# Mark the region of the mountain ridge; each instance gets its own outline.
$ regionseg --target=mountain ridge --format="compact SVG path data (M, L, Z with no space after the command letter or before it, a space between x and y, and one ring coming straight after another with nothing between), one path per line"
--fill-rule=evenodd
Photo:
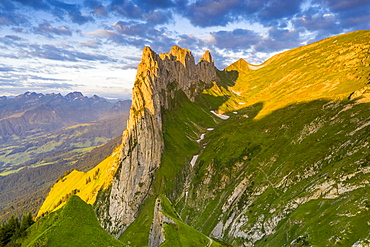
M174 241L173 236L179 239L187 232L176 233L176 217L193 230L208 236L204 245L218 244L210 238L222 241L220 245L245 246L291 246L324 245L366 246L370 240L367 220L369 213L369 145L369 103L358 101L361 97L366 98L370 72L370 59L369 55L370 31L360 31L331 38L277 55L268 65L252 70L244 60L239 60L240 66L231 65L223 71L215 70L210 53L196 66L188 50L176 48L168 54L158 55L149 48L145 48L133 91L133 100L128 127L123 136L123 146L118 170L112 182L112 187L102 192L94 205L95 211L102 226L125 244L136 246L156 246L170 244L181 246L181 242ZM172 220L164 218L160 211L167 216L172 215ZM173 208L168 211L167 199ZM353 98L348 96L360 90ZM312 87L309 91L305 86Z
M107 102L105 99L94 95L91 99L79 92L70 93L65 96L58 94L44 94L32 92L27 92L12 98L8 98L4 96L0 102L0 142L6 142L12 135L21 136L26 136L28 132L33 133L38 131L43 133L53 131L65 127L86 122L89 122L101 119L103 114L108 118L122 112L118 112L114 110L119 105L125 104L125 102L118 102L114 104ZM126 102L126 107L131 104ZM71 111L80 113L71 113Z

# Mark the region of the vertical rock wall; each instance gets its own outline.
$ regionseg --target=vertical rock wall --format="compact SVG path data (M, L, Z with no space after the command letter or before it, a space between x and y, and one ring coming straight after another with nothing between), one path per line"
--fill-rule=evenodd
M212 85L212 81L217 79L216 71L210 53L206 52L198 64L194 63L194 58L190 52L175 45L169 53L158 55L148 47L144 48L141 62L138 67L137 75L132 94L132 105L126 131L123 135L123 148L121 156L121 165L112 184L109 208L105 213L99 216L101 223L109 232L118 237L135 219L140 205L147 196L150 190L154 172L160 165L164 144L162 134L162 117L161 108L169 108L168 97L173 98L176 90L182 90L190 100L194 101L195 96L204 88Z

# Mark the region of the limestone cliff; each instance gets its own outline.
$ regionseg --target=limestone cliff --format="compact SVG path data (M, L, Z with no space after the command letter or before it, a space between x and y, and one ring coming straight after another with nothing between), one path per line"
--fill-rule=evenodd
M150 235L154 237L149 238L149 241L148 246L151 247L156 247L158 246L165 241L164 227L164 223L171 223L175 224L175 221L165 215L162 211L162 203L161 198L158 197L156 200L154 210L154 214L153 221L151 226Z
M173 98L175 91L182 90L190 100L194 101L196 94L207 86L211 86L213 81L217 79L216 71L210 53L206 52L198 64L195 64L194 58L190 51L174 46L169 53L158 55L148 47L144 48L141 62L139 66L132 94L133 100L127 127L123 135L123 146L120 167L113 181L109 201L109 208L104 214L100 215L100 221L107 230L117 237L134 221L140 205L144 200L150 191L153 173L160 165L162 152L164 148L162 133L162 108L169 109L169 98Z

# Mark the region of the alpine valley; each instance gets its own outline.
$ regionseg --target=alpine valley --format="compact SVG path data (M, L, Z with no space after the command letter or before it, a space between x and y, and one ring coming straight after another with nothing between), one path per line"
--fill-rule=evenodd
M125 127L125 122L128 118L131 101L129 100L112 103L103 98L96 96L89 98L78 92L69 93L65 96L58 94L45 94L28 92L13 98L0 97L0 221L5 221L13 214L17 216L30 212L36 214L51 187L57 178L73 169L88 170L110 154L112 149L119 143L119 139L113 140L121 135Z
M51 189L38 213L37 220L16 243L26 246L282 246L370 246L370 31L358 31L333 37L276 55L260 65L253 65L241 59L221 71L214 66L211 54L207 51L197 64L189 50L174 46L169 53L157 54L148 47L144 48L132 93L133 97L127 127L122 136L122 142L98 165L85 172L75 170L58 180Z

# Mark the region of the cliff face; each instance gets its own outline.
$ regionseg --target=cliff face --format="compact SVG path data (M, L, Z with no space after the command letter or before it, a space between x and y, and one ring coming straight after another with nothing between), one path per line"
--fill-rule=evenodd
M162 108L169 109L169 97L173 98L175 91L182 90L192 102L199 91L217 79L216 69L208 51L197 65L190 51L174 46L169 53L158 55L147 46L143 51L142 61L139 65L133 92L133 100L127 127L123 135L123 145L120 168L112 184L111 192L109 197L110 203L108 212L100 216L103 226L114 235L118 236L134 221L140 205L150 192L153 173L160 165L162 152L164 148L162 133Z

